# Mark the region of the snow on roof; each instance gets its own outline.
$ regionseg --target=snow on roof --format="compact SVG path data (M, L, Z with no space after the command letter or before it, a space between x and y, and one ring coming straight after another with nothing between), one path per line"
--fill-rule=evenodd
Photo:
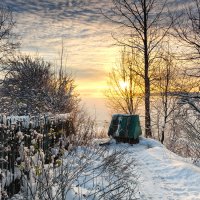
M112 117L123 116L127 117L132 116L134 115L132 114L113 114Z

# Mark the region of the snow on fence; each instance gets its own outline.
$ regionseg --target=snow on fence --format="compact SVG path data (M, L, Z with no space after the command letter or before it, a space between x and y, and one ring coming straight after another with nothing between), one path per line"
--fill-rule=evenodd
M57 115L49 114L47 116L47 114L32 116L28 115L28 116L13 116L0 115L0 121L1 125L9 126L14 125L20 124L23 128L36 128L42 125L42 124L53 123L57 123L60 121L67 121L70 117L70 113L65 113L67 114L55 114Z

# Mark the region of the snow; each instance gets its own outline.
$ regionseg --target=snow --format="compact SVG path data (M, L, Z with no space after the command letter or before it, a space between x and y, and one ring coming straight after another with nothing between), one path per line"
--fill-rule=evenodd
M59 176L62 170L62 167L66 167L67 172L63 171L63 178L67 175L69 181L66 185L65 192L64 190L66 200L75 199L73 200L94 199L113 199L113 194L109 194L103 198L100 196L106 193L111 180L120 180L115 176L124 175L124 181L133 186L130 189L135 192L130 196L126 196L126 193L118 199L126 199L159 200L200 200L200 168L192 164L191 160L181 157L169 151L158 141L151 139L140 137L140 143L132 145L121 143L116 143L114 139L110 140L110 144L102 147L98 146L109 139L94 139L90 147L79 147L72 153L66 151L62 159L63 165L52 171L52 167L45 165L46 171L50 168L49 175L51 180L57 179L61 181L60 183L54 184L51 191L53 196L54 196L58 193L62 183ZM112 168L116 161L110 162L106 165L102 165L108 158L109 156L116 152L125 152L118 157L120 165L118 163L116 168ZM116 186L123 186L124 182L119 182ZM35 185L34 180L31 185ZM134 185L136 180L138 184Z
M157 141L140 137L140 143L132 146L128 144L120 144L114 145L112 144L110 148L127 148L128 152L126 156L128 158L134 157L135 161L136 159L139 175L138 184L138 191L137 197L144 200L147 199L151 199L155 200L159 199L168 200L200 200L200 168L194 165L185 159L176 155L168 150L161 144Z
M31 123L33 128L38 127L40 123L45 123L45 121L53 122L64 121L68 120L70 117L70 113L59 114L55 114L47 113L49 114L35 116L31 116L27 115L23 116L16 116L14 115L8 116L0 114L0 120L1 124L9 126L14 125L15 125L19 122L21 122L23 127L28 129Z

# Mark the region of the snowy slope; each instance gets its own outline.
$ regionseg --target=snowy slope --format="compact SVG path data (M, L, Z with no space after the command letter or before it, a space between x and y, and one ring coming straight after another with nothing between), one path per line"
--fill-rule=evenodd
M110 145L109 149L116 148L125 148L129 151L126 156L129 160L132 156L136 160L138 169L139 176L139 180L138 191L137 197L142 200L149 199L158 200L156 199L169 200L200 200L200 168L186 161L186 159L180 157L171 152L158 142L154 140L150 139L141 138L140 143L136 145L120 144L114 144Z
M45 185L44 191L49 191L50 199L60 200L61 198L60 194L63 192L64 198L62 199L69 200L132 200L136 199L147 200L200 200L200 168L190 163L185 159L176 155L168 150L160 143L152 139L140 138L140 143L133 145L120 143L116 144L115 140L111 140L110 145L106 145L101 148L98 144L106 140L94 140L93 143L90 147L79 147L70 152L65 152L63 159L63 163L64 164L53 170L50 166L48 173L48 165L45 165L46 176L44 176L42 171L41 176L46 184L45 177L51 177L47 180L51 185ZM37 190L33 188L32 193L34 193L34 200L38 200L42 199L38 196ZM33 199L31 198L24 198L22 194L12 198L12 200ZM34 179L30 185L33 186L37 184ZM43 199L47 199L46 195ZM126 189L128 185L129 190Z

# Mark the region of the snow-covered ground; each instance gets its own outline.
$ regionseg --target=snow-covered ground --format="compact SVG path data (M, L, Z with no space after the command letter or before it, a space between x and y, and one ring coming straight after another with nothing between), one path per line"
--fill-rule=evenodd
M63 165L53 170L50 168L46 176L42 176L44 169L41 172L39 176L45 178L49 177L47 182L44 178L44 191L48 193L50 199L61 199L61 194L63 191L64 199L67 200L95 200L99 199L106 200L132 200L136 199L147 200L200 200L200 168L194 165L189 161L169 151L161 144L157 141L140 137L140 143L132 145L121 143L116 144L115 140L111 140L110 145L105 145L101 148L98 144L106 141L104 140L96 139L90 147L79 147L70 153L66 151L63 160ZM34 192L33 198L28 197L28 199L42 199L37 195L37 190L36 188L31 192ZM37 185L34 178L30 185L34 188ZM22 195L16 196L12 200L20 199L24 199ZM34 169L32 172L32 177L37 176L37 172L34 176ZM45 165L45 171L48 171L48 165Z
M107 148L112 149L114 148L119 149L126 148L128 153L126 155L127 159L134 158L137 164L137 169L139 174L138 185L138 191L137 198L144 200L148 199L159 200L200 200L200 168L188 162L184 158L180 157L166 149L163 145L156 141L151 139L141 138L140 143L135 145L123 144L112 144Z

